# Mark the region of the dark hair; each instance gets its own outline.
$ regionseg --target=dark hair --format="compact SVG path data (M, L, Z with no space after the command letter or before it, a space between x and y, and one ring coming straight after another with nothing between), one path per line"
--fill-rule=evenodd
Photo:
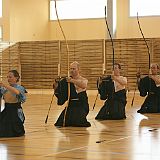
M121 69L121 65L118 63L114 63L114 65L117 65L119 69Z
M20 77L20 76L17 70L10 70L9 72L13 73L14 77L18 78L17 79L17 83L19 81Z

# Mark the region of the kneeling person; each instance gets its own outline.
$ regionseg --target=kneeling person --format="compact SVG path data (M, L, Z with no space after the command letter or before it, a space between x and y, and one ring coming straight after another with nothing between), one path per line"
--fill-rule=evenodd
M70 77L65 80L69 83L70 83L70 96L68 105L61 113L58 119L55 124L55 126L67 126L84 127L88 127L92 125L87 121L87 118L86 118L89 112L88 96L87 95L86 91L88 80L80 75L79 72L79 64L78 62L74 62L70 64ZM58 98L58 94L62 94L61 92L63 92L64 88L62 88L63 89L60 89L57 95ZM56 87L55 90L56 92ZM67 97L68 99L68 94ZM58 85L57 87L59 87Z
M115 65L114 63L114 68L113 75L111 75L110 80L108 78L108 83L104 86L107 91L108 95L104 97L108 98L107 99L104 104L95 118L95 119L100 120L115 119L124 119L126 118L125 111L125 107L127 102L126 99L126 90L125 88L127 84L127 78L120 75L120 71L121 67L120 64L116 63ZM108 87L107 85L108 85L110 86Z

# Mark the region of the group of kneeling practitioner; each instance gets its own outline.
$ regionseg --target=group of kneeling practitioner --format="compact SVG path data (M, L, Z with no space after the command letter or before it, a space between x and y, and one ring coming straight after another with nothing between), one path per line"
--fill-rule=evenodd
M67 105L61 113L56 122L54 126L61 127L73 126L76 127L89 127L92 125L87 121L87 116L89 112L89 106L87 93L86 91L88 80L80 75L80 68L79 63L76 61L70 64L70 77L60 78L55 80L54 87L54 93L57 98L57 104L62 105L67 101ZM26 91L24 87L18 84L19 78L20 78L19 74L16 70L12 70L8 72L8 85L1 82L0 85L0 97L5 101L5 106L3 110L0 110L0 137L14 137L23 136L25 133L24 127L24 123L25 117L21 105L26 99L25 93ZM125 107L127 103L126 90L127 82L127 78L121 75L121 66L119 63L115 63L114 65L112 74L107 76L101 77L98 82L98 90L101 100L105 100L104 104L94 119L98 120L113 120L126 119ZM139 73L137 75L138 88L141 96L146 97L141 107L137 112L140 113L160 113L160 77L158 74L159 67L158 64L151 64L151 73L146 76L144 76Z

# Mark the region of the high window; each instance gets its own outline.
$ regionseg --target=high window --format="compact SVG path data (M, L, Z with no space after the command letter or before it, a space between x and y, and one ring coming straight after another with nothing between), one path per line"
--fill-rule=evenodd
M99 18L104 18L105 14L105 10L104 12L105 7L107 4L107 0L58 0L56 1L57 7L58 15L60 19L82 19ZM58 19L56 17L55 6L55 2L54 0L50 0L50 20L54 20Z
M130 10L130 16L137 16L137 11L138 13L138 15L141 16L159 16L160 14L160 0L130 0L129 6Z
M2 0L0 0L0 19L2 16Z

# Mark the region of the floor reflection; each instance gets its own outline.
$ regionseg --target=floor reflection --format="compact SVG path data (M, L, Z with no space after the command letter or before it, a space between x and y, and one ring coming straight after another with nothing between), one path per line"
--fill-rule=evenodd
M8 160L8 156L6 155L8 155L7 150L7 146L5 144L1 143L0 146L0 160Z

